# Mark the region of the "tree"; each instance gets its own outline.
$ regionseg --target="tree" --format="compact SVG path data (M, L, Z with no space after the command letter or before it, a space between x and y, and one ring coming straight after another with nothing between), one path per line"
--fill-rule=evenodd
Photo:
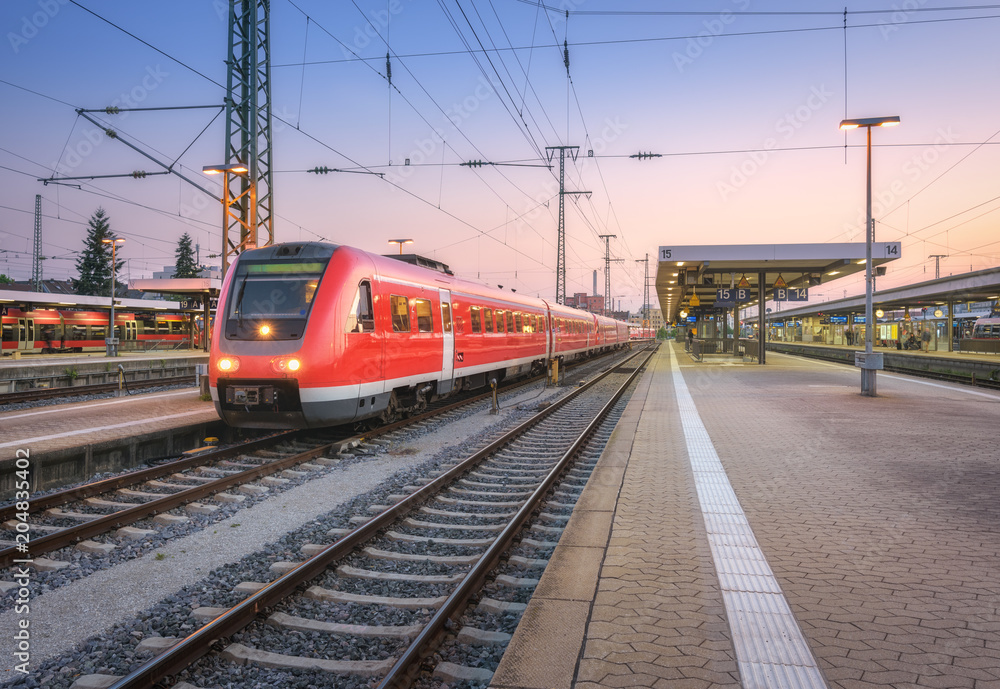
M0 285L7 284L12 284L16 281L5 274L0 274Z
M175 270L172 276L174 278L197 278L200 271L198 265L196 264L190 236L186 231L180 238L175 253Z
M111 292L111 271L112 245L101 240L114 240L118 238L111 230L108 216L100 206L88 222L88 230L84 248L76 262L79 278L71 280L76 293L80 295L109 296ZM125 260L116 260L116 276ZM125 286L121 283L116 281L116 294Z

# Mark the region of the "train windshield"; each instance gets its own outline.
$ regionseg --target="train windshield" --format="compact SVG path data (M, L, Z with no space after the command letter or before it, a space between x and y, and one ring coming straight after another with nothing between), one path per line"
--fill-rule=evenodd
M240 265L234 282L235 296L230 303L229 318L264 318L269 317L302 318L307 315L326 264L322 262L292 263L284 261L279 263L249 263Z
M323 273L328 261L284 261L240 262L237 266L227 307L227 336L241 339L248 337L256 340L262 333L269 339L297 338L301 335ZM267 328L261 333L261 324L266 324Z

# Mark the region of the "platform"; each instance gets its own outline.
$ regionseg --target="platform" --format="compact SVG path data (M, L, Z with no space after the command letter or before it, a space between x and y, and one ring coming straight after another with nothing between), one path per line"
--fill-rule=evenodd
M994 433L1000 418L1000 394L886 373L879 374L879 397L861 397L859 370L775 353L765 366L695 364L677 343L663 345L640 382L583 495L491 684L497 689L783 687L795 688L940 687L1000 688L1000 469Z
M45 388L72 387L78 385L113 383L118 381L119 365L124 370L127 381L142 381L183 376L194 376L198 364L207 365L209 359L208 354L199 350L180 350L173 352L134 352L115 357L107 357L102 354L44 354L25 356L16 360L10 357L0 358L0 394L40 387Z
M8 494L10 486L10 473L17 450L27 450L32 460L34 492L82 480L99 471L115 471L133 466L145 460L179 453L201 443L206 434L218 434L215 426L221 424L212 401L201 401L199 389L188 388L179 390L76 403L54 405L0 413L0 497Z

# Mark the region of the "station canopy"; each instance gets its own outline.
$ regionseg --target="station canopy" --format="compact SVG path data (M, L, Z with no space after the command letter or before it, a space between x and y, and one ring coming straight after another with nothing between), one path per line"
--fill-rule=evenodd
M765 300L804 301L808 298L808 289L866 269L866 243L846 243L753 245L722 245L660 246L658 256L658 265L655 284L662 312L667 322L676 323L682 310L695 314L725 307L748 306L757 302L763 280ZM901 257L900 242L874 242L872 246L872 263L876 267ZM724 290L746 290L746 292L728 292Z
M958 274L875 292L873 299L874 307L887 311L906 308L923 310L927 313L934 314L938 307L963 303L970 304L981 304L989 312L1000 309L1000 268L990 268L972 272ZM828 314L853 313L864 312L866 296L862 295L831 300L798 308L784 309L778 314L770 314L766 318L796 318L814 315L820 312Z
M129 288L145 292L177 295L186 297L189 301L185 308L205 308L218 297L221 290L221 279L215 278L172 278L168 279L134 279L129 284Z

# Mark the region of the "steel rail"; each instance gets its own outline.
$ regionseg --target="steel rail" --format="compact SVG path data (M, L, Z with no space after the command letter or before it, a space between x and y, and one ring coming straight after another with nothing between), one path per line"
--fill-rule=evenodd
M322 455L337 443L328 443L315 448L227 476L212 482L187 489L86 522L77 526L67 528L31 541L27 549L32 557L65 547L85 538L103 533L113 528L124 526L236 485L248 482ZM0 550L0 568L10 566L15 559L24 559L24 553L19 551L17 545Z
M525 523L545 498L548 492L599 427L621 397L639 374L652 355L651 351L642 363L636 367L624 382L558 461L501 532L412 642L378 685L376 689L403 689L410 686L424 658L432 653L449 620L463 611L471 595L481 587L487 576L523 529Z
M29 514L89 497L138 484L184 470L192 466L223 460L232 456L261 449L282 440L294 439L299 435L306 433L309 429L297 429L283 432L264 438L254 440L238 446L208 451L148 468L38 497L30 501ZM418 422L428 420L489 398L493 392L486 392L436 408L408 418L358 434L346 436L337 442L347 443L380 436ZM0 505L0 524L25 510L16 509L16 502ZM508 392L537 380L542 376L537 376L507 384L497 392ZM322 430L335 430L342 427L330 427Z
M233 456L267 448L277 442L294 438L299 431L286 431L279 434L253 440L237 446L210 450L155 466L67 489L31 499L28 515L47 509L158 478L198 465L224 460ZM17 509L15 501L0 506L0 522L6 521L17 513L26 511Z
M221 615L203 626L170 648L110 685L107 689L148 689L164 679L179 673L208 653L213 644L240 631L254 621L258 615L290 595L303 583L319 576L332 564L350 554L355 548L376 535L384 528L430 499L454 480L579 396L594 384L611 373L617 366L592 379L587 386L578 388L521 423L486 447L467 458L422 487L353 530L326 548L268 584Z

